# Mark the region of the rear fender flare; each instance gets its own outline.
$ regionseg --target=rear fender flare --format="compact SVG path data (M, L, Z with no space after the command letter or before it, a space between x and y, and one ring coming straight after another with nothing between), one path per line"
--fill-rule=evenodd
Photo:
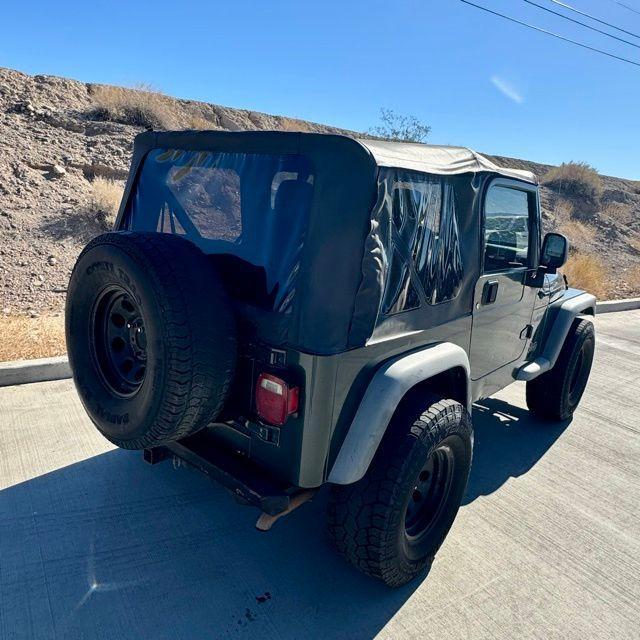
M391 418L401 400L410 389L436 375L455 368L462 368L466 376L466 409L471 412L471 392L470 369L468 355L461 347L452 343L440 343L388 361L375 373L365 393L347 434L329 474L328 481L337 484L351 484L361 479L365 474L385 433Z

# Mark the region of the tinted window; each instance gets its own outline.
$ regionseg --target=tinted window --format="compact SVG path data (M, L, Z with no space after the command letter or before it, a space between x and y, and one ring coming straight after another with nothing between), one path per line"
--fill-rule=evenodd
M420 298L413 284L407 259L403 255L397 248L394 248L388 269L387 276L387 285L385 289L382 308L385 314L393 314L403 311L417 308L420 304Z
M155 149L147 155L128 204L126 221L130 229L184 235L204 252L215 256L219 267L231 281L237 297L272 310L288 311L295 290L300 256L313 194L314 176L308 160L300 155L225 153L171 149Z
M165 183L181 209L188 211L189 218L202 238L234 241L240 237L242 232L241 209L240 176L236 170L231 168L197 166L188 168L177 166L170 168ZM169 217L170 207L166 206L163 218ZM167 232L165 220L159 231ZM175 212L172 218L176 218Z
M387 274L383 308L383 312L388 314L420 306L415 284L420 283L426 300L430 305L450 300L456 296L462 282L462 268L454 187L446 179L422 174L394 169L381 170L382 187L381 191L391 209L392 232L391 237L392 255Z
M490 187L485 200L485 237L484 268L485 272L499 271L516 268L528 265L529 229L529 192L498 185Z

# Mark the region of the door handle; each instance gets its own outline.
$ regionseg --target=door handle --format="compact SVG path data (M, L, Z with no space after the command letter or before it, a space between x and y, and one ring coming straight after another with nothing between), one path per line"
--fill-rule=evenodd
M498 281L487 281L483 287L482 300L482 304L485 305L494 303L496 301L499 283Z

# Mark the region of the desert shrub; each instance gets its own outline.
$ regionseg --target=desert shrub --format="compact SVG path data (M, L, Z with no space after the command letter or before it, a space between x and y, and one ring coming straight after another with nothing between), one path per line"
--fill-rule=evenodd
M91 118L154 129L170 129L176 126L176 114L171 99L156 90L144 85L140 85L134 88L128 88L104 85L90 85L90 91L94 104L88 114Z
M575 210L575 206L573 202L562 198L558 198L553 205L553 211L555 219L556 230L566 236L569 240L571 245L582 245L590 243L595 239L596 231L594 227L586 222L578 220L574 218Z
M393 110L382 108L380 118L381 124L370 129L368 133L373 136L391 140L409 142L425 142L431 131L431 127L421 122L414 115L403 115L395 113Z
M626 279L631 288L636 292L640 292L640 265L635 265L628 270L626 274Z
M606 268L601 260L593 254L574 251L570 255L568 260L562 270L568 281L570 286L590 292L600 299L608 296L610 283Z
M549 170L542 180L543 184L557 192L562 196L582 199L592 204L597 203L602 192L602 182L597 170L586 163L580 162L567 162Z
M573 216L575 209L574 204L570 201L563 199L558 199L553 206L553 211L555 215L557 220L569 220Z
M189 118L187 129L196 130L211 130L216 128L215 124L211 121L201 116L197 115L194 115Z
M123 184L114 180L97 176L92 183L92 192L90 197L89 206L92 213L96 214L100 222L105 228L113 228L123 194Z
M307 132L311 130L309 124L304 121L297 119L286 117L281 117L279 120L280 127L282 131L297 132Z
M585 223L575 220L568 219L561 222L558 226L558 231L566 236L569 240L571 244L577 243L582 244L591 242L595 239L596 231L593 227Z

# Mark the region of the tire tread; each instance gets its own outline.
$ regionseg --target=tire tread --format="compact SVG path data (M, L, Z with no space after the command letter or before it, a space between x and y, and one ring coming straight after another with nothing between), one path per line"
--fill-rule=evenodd
M472 431L470 416L464 407L456 401L423 394L420 398L409 398L397 411L366 475L353 485L333 485L328 511L327 526L329 536L336 549L351 563L366 574L381 580L390 586L400 586L418 574L431 560L410 564L398 562L394 540L399 520L403 517L406 489L404 481L415 458L415 448L422 448L424 456L448 434L452 424L459 424L461 434L470 440ZM444 538L434 548L434 555ZM428 408L420 410L426 403Z
M181 439L196 433L219 414L228 395L235 371L236 347L235 323L230 302L212 266L195 245L179 237L156 233L112 232L95 238L82 251L77 263L96 246L111 245L114 250L123 252L139 264L149 276L156 300L163 317L164 342L167 355L165 381L161 406L153 425L143 436L129 439L115 438L103 432L105 436L120 447L128 449L142 449ZM207 296L198 290L193 276L204 271L207 275ZM214 317L220 333L225 336L223 345L211 335L211 322Z

